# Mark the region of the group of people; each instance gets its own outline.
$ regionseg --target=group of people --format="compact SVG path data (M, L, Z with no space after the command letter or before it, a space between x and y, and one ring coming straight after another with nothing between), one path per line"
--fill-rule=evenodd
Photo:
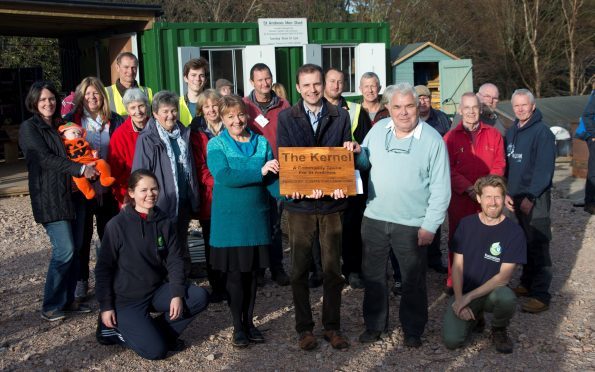
M249 71L253 91L245 97L228 92L205 89L209 63L201 58L188 60L183 71L188 93L180 97L169 90L155 93L135 81L138 59L129 52L117 57L119 79L106 89L98 78L86 77L76 89L73 110L62 118L57 90L48 82L33 83L25 104L33 116L21 124L19 143L27 160L31 201L35 220L44 225L52 246L41 315L48 321L60 320L71 313L92 311L84 302L88 292L89 257L94 215L100 242L95 270L95 292L100 308L96 336L100 344L123 344L147 359L160 359L184 346L178 335L210 302L228 301L233 325L232 344L238 348L266 341L253 321L257 284L267 267L274 282L292 289L299 348L310 351L318 346L310 301L310 287L323 286L322 322L324 339L335 349L349 348L350 340L341 332L340 311L343 285L364 289L363 310L365 329L358 339L362 343L375 342L389 328L387 262L392 261L401 302L399 310L405 345L419 348L428 316L426 267L448 274L447 286L454 295L444 318L443 338L447 348L461 347L472 327L482 324L484 311L495 313L492 324L495 346L501 352L513 351L505 329L515 310L515 295L528 296L522 310L536 313L548 309L551 277L549 209L555 154L554 137L543 122L530 91L517 89L511 98L517 121L505 132L494 111L499 92L493 84L482 85L478 93L464 93L459 109L460 121L452 125L444 114L430 107L428 88L402 83L386 87L382 96L379 77L371 71L360 78L361 104L349 102L343 97L344 72L307 63L296 71L296 88L301 97L293 107L273 90L272 72L266 64L258 63ZM350 197L340 188L327 195L317 188L310 194L279 195L277 154L280 147L343 147L353 152L364 183L364 194ZM69 159L59 129L65 122L80 127L97 159L107 160L114 182L110 188L94 181L95 198L88 199L73 185L72 176L96 180L105 170L93 162L82 164ZM210 293L186 280L195 274L188 248L189 220L198 218L204 235ZM287 218L291 263L290 276L284 270L281 223L283 211ZM449 217L449 255L447 268L442 265L439 234L447 212ZM507 287L516 264L524 264L520 285L513 290Z

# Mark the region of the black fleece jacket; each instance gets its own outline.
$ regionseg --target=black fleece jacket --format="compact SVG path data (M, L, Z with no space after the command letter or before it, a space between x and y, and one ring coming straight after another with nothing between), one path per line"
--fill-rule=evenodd
M100 306L100 311L113 310L116 303L129 303L145 299L153 295L154 291L166 281L169 281L171 297L183 297L185 293L185 280L182 255L177 241L176 230L173 224L158 207L154 207L145 220L129 204L118 215L111 219L107 225L102 241L101 248L95 270L96 280L96 296Z

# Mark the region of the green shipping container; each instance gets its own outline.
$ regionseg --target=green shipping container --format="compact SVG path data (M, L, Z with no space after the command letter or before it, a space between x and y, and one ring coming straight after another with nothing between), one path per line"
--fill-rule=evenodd
M346 96L359 94L357 84L362 73L366 71L378 72L382 85L386 85L386 72L390 71L388 53L390 37L388 24L384 23L308 23L307 28L309 45L305 46L259 46L258 23L155 23L153 28L142 33L140 38L141 80L155 91L166 89L175 91L179 93L184 92L181 67L186 59L202 56L210 61L210 75L208 84L213 87L216 80L224 77L235 84L235 93L246 96L251 90L249 83L249 70L253 61L259 61L267 64L273 71L275 81L283 84L288 92L290 102L295 103L299 97L295 87L295 73L298 67L305 62L317 63L325 68L332 67L339 68L346 72ZM254 56L255 51L261 54L261 60Z

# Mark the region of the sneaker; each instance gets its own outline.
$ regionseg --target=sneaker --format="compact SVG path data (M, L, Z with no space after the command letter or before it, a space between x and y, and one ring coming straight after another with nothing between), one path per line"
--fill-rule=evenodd
M76 301L75 301L70 304L66 306L62 309L65 313L71 313L75 314L80 313L89 313L92 311L90 307L88 305L80 303Z
M102 324L101 315L99 315L95 335L97 342L102 345L112 345L117 344L116 338L121 336L116 329L112 328L108 328Z
M517 297L524 297L529 295L529 290L525 287L521 285L516 286L518 287L512 288L512 289L514 293L515 293Z
M535 298L528 298L527 301L522 304L522 309L524 312L533 313L539 313L545 311L549 309L549 305L546 304Z
M492 327L492 342L498 352L507 354L512 353L513 349L513 344L507 333L506 327Z
M243 330L238 330L240 331L234 331L232 338L232 345L235 347L241 348L246 347L248 346L250 342L246 334Z
M250 341L256 343L264 343L265 339L261 332L253 325L246 329L246 333L249 340Z
M363 289L364 285L363 281L358 273L350 273L349 276L348 281L351 288L356 289Z
M316 288L320 287L323 283L322 273L318 273L314 272L312 273L311 273L309 278L308 280L308 284L309 288Z
M66 316L64 311L60 310L55 310L51 311L42 311L41 314L41 318L47 321L52 322L64 319Z
M391 290L394 295L397 296L401 296L402 294L402 283L398 281L396 281L393 286Z
M405 338L404 342L405 346L412 348L418 348L422 346L422 342L420 337L412 336L405 336Z
M299 339L298 343L300 348L303 350L309 351L315 349L318 345L316 338L311 331L304 331L299 334Z
M277 285L282 286L288 286L290 283L290 279L289 277L283 268L279 268L281 269L276 269L271 271L271 279L277 283Z
M89 287L88 282L87 280L82 280L77 282L75 290L75 299L79 300L86 299L88 292Z
M380 340L381 331L366 330L359 336L359 338L358 339L360 343L372 343Z

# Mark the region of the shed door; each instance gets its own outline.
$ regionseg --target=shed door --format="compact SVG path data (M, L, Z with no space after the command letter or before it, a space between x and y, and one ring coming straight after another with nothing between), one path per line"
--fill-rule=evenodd
M362 43L355 47L355 85L358 87L362 75L366 72L373 72L378 75L382 88L380 92L381 94L386 86L386 47L384 43Z
M183 68L186 63L191 59L196 58L200 58L200 47L178 47L178 60L179 92L183 97L187 92L187 84L184 80L183 75Z
M462 59L460 60L444 60L439 62L440 96L442 111L451 115L457 113L462 93L473 91L472 59Z
M276 76L275 47L271 45L248 45L243 50L243 64L244 94L247 96L253 89L253 88L250 82L250 69L257 63L264 63L269 67L273 76L273 81L276 81Z
M309 63L317 65L322 67L322 46L318 44L307 44L303 46L303 64Z

